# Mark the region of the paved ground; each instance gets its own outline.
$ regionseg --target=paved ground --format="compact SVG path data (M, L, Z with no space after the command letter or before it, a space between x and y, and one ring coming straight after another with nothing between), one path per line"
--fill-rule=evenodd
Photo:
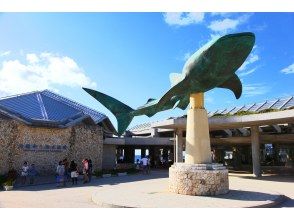
M155 171L150 175L135 175L119 177L114 177L97 179L93 179L92 183L83 185L80 181L77 187L71 187L61 188L56 188L54 184L42 184L34 186L17 187L14 191L0 191L0 207L100 207L91 201L92 195L97 195L97 192L111 192L112 198L116 200L121 197L121 191L116 192L116 189L123 189L126 194L136 202L141 200L133 193L135 189L147 190L151 196L159 196L167 194L165 186L166 186L168 173L160 171ZM231 195L238 195L234 198L229 196L224 198L203 197L202 202L197 207L203 206L201 204L206 204L206 207L224 207L223 203L228 207L245 206L252 201L252 204L265 199L270 199L277 194L283 194L290 198L290 199L278 207L294 207L294 177L274 176L266 176L256 180L248 174L230 174L230 181ZM164 201L168 203L173 201Z

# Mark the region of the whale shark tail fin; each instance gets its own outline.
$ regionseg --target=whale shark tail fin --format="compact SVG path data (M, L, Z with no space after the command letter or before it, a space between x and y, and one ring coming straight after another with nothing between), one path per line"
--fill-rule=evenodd
M217 87L221 88L225 88L231 90L234 94L237 100L238 99L239 99L242 93L242 84L239 78L236 74L232 74L234 75L222 84Z
M133 117L130 113L135 110L134 109L112 97L100 92L91 89L85 88L83 88L85 91L97 100L109 110L116 117L118 125L118 134L120 137L127 128L131 122L133 118Z

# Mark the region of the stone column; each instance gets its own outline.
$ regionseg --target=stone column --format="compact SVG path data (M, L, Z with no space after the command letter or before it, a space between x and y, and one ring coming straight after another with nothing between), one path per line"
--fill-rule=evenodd
M141 148L141 158L144 158L146 155L146 149L145 148Z
M204 108L204 93L196 93L190 95L190 108L187 115L187 128L186 143L186 147L185 164L204 164L211 163L211 150L210 143L209 130L207 114L206 110Z
M259 177L261 176L260 159L260 148L259 131L258 126L252 126L251 129L251 137L252 155L253 173L255 177Z
M178 129L175 131L176 135L176 144L175 151L176 149L175 158L176 159L175 162L183 162L183 133L182 129Z
M151 146L147 149L149 149L149 156L150 162L152 169L154 167L154 163L155 159L156 159L155 154L154 146Z
M126 147L124 150L124 158L126 163L134 163L135 149L134 149L131 147Z

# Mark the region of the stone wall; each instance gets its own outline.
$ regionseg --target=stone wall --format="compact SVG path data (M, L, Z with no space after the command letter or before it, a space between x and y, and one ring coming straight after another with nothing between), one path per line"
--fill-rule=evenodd
M186 195L203 196L213 196L228 193L229 189L228 170L221 164L194 164L176 163L169 168L169 191L175 193Z
M94 169L102 170L103 139L103 135L101 127L96 125L88 125L82 124L69 128L53 128L31 127L14 120L6 120L0 119L0 174L5 173L10 169L13 168L19 172L24 161L28 161L29 164L34 163L38 171L42 174L54 174L57 163L65 158L76 161L81 169L81 159L88 158L92 159Z
M116 164L116 146L114 145L104 145L103 150L103 161L102 168L105 169L111 169L115 168Z

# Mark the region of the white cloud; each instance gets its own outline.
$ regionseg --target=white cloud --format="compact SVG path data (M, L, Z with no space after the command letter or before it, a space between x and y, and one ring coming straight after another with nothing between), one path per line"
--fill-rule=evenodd
M238 70L238 71L242 71L246 70L247 66L254 63L259 60L259 56L257 55L255 51L253 51L242 65Z
M239 23L239 21L237 20L235 20L227 18L226 19L213 21L208 27L210 29L216 32L221 32L226 31L231 29L235 29Z
M210 29L215 32L219 32L223 34L227 32L228 31L234 30L240 25L246 22L247 22L251 15L247 14L240 16L237 18L236 19L228 18L217 20L212 21L208 27Z
M16 59L14 60L4 60L0 66L0 95L8 95L37 90L49 89L56 90L54 86L59 86L78 87L83 86L95 88L97 83L91 81L91 80L72 58L65 56L61 56L50 53L42 53L40 54L25 54L26 62L22 62Z
M187 13L180 13L176 12L178 13L164 13L164 19L167 24L172 25L185 26L187 25L201 23L204 19L204 13L199 12Z
M257 67L254 68L245 72L242 72L238 74L240 76L238 77L243 77L251 74L256 71Z
M27 54L26 57L27 61L31 64L38 63L39 61L39 59L37 55L35 54Z
M258 83L254 83L256 84L247 84L243 85L243 92L244 96L249 97L258 95L262 95L268 93L270 89L269 87L264 85L265 84Z
M210 15L213 16L230 17L233 13L227 12L211 12Z
M0 51L0 57L2 57L7 56L11 54L11 51Z
M290 74L294 73L294 63L285 68L281 70L281 72L286 74Z

